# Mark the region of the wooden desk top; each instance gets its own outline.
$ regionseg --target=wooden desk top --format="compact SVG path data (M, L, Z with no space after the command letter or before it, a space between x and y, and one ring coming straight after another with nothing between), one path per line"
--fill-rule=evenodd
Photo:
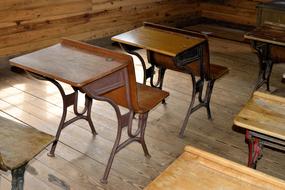
M259 27L250 32L246 33L243 37L250 40L254 40L268 43L283 46L285 46L285 31L284 29L269 27L265 25L266 26Z
M109 52L102 48L97 47L76 41L64 39L61 43L41 50L36 51L32 53L17 57L10 60L11 65L18 67L30 72L38 74L42 76L54 79L71 85L75 87L81 87L87 84L122 68L128 64L119 60Z
M152 182L144 190L216 190L280 190L285 188L285 181L273 177L239 164L190 146L187 146L184 153L178 158L163 172Z
M285 98L260 92L255 92L253 96L247 103L245 106L235 118L234 120L234 124L243 128L247 129L267 135L281 139L285 141Z
M149 26L143 26L127 32L116 36L112 37L112 40L120 43L130 45L141 48L149 50L174 57L179 53L184 51L201 43L205 41L203 38L191 37L188 35L181 34L156 28L153 28Z

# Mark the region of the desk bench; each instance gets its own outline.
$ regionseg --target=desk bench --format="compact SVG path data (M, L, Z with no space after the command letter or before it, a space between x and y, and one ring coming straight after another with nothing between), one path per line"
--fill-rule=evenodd
M16 122L7 119L0 116L0 169L4 171L11 170L12 176L12 190L23 190L25 168L29 161L31 160L40 152L53 141L53 137L49 135L39 131L34 128L26 126Z
M198 149L187 145L184 153L179 157L164 171L152 182L143 190L224 190L274 190L284 190L285 185L285 181L273 177L239 164L220 157Z

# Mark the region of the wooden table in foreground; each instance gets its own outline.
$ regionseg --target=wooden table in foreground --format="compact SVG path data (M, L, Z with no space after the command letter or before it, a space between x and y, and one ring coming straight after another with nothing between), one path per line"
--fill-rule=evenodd
M280 190L285 188L285 181L273 177L239 164L190 146L186 146L184 153L179 157L163 172L152 182L144 190L224 190Z
M249 150L248 157L248 166L256 169L257 161L262 157L262 149L264 145L285 151L285 98L277 96L256 91L253 95L253 97L249 100L245 106L235 118L234 120L234 124L242 128L246 129L246 139L248 143ZM285 153L284 156L285 159Z
M52 82L60 91L63 101L63 114L51 149L49 155L54 156L55 149L60 136L61 131L70 124L80 119L84 119L88 121L93 135L97 134L93 125L91 118L91 114L92 98L104 101L108 101L107 98L103 99L100 95L122 87L128 87L128 73L127 68L128 64L133 64L130 56L118 53L108 50L83 43L66 39L64 39L61 43L35 52L11 59L10 61L11 65L21 68L30 73L36 78ZM85 93L85 108L80 112L78 109L78 91ZM112 154L107 164L103 179L103 182L106 182L113 161L114 155ZM68 84L74 89L74 92L70 94L65 94L64 90L58 81ZM73 105L75 117L67 121L66 122L67 108ZM121 138L121 134L117 133L117 138ZM116 142L114 146L116 149L118 145L115 146ZM108 102L113 106L112 102Z
M269 85L273 64L280 63L285 63L285 29L278 27L274 27L263 25L248 33L244 35L245 38L251 40L251 46L255 49L259 59L259 73L257 81L255 86L254 91L261 87L265 83L269 92L270 88ZM284 74L282 77L282 82L285 81Z
M144 26L135 29L119 35L112 37L112 40L119 43L122 48L127 52L138 57L142 64L144 72L144 85L149 77L150 79L150 85L162 88L164 76L166 69L170 69L176 71L190 74L193 87L191 101L179 134L182 138L190 116L190 115L201 107L206 107L208 116L211 120L210 101L215 80L219 78L223 75L228 72L228 68L218 65L210 64L209 55L209 49L207 37L203 34L160 25L151 23L144 23ZM145 49L147 53L148 62L152 65L148 69L142 56L134 51L138 48ZM158 80L154 83L154 74L155 67L159 68L158 75ZM197 93L199 102L195 107L194 104L195 100ZM209 82L207 84L206 92L203 92L205 82Z

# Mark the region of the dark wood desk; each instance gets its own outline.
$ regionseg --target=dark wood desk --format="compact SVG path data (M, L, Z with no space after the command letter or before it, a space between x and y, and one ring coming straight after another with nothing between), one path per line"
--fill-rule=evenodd
M249 100L245 106L234 119L234 124L242 128L246 129L246 140L248 143L249 150L248 157L248 166L256 169L257 161L262 157L262 149L264 145L285 151L285 98L277 96L256 91L253 95L253 97Z
M132 64L132 59L130 56L121 54L97 47L75 41L64 39L61 43L35 52L11 59L11 65L21 68L30 73L36 78L52 82L60 91L63 101L63 114L51 149L49 155L54 156L55 149L60 136L61 131L70 124L79 119L84 119L88 121L92 132L95 136L96 132L91 119L91 114L92 98L108 102L113 105L111 101L106 98L105 99L99 96L103 94L122 87L128 88L128 76L127 65ZM86 93L85 100L85 107L82 112L79 112L77 106L78 91ZM113 161L114 155L111 155L106 168L102 181L106 182ZM58 81L63 82L72 86L74 92L70 94L65 94L64 90ZM76 116L66 122L67 107L74 106L74 112ZM120 151L116 149L119 146L116 140L114 151ZM121 133L117 133L117 139L121 139ZM119 148L121 149L125 146L121 146ZM128 119L125 115L125 120ZM123 120L120 116L120 121ZM129 139L131 143L132 138ZM136 135L133 136L137 139Z
M251 41L251 46L255 49L259 59L259 72L257 81L255 86L254 91L261 87L263 84L267 84L267 90L270 91L270 78L273 64L278 63L285 63L285 58L284 54L285 50L285 32L284 28L263 25L248 33L243 36Z
M170 69L176 71L190 74L193 86L191 101L182 126L180 130L179 136L182 137L188 122L190 115L195 111L202 107L206 107L207 109L208 118L211 119L210 104L210 100L215 80L219 78L223 75L228 72L227 68L218 65L210 64L209 57L209 49L207 37L204 35L196 32L192 32L155 24L149 23L144 23L144 26L135 29L119 35L112 37L113 41L118 42L125 51L138 57L142 64L144 72L144 85L149 77L151 86L162 88L165 70ZM146 49L148 61L151 65L151 67L147 68L143 58L134 50L138 48ZM155 67L159 68L158 80L154 83L154 73ZM199 104L194 107L195 98L198 93ZM203 88L206 81L208 82L206 92L203 94ZM197 81L195 77L199 78Z

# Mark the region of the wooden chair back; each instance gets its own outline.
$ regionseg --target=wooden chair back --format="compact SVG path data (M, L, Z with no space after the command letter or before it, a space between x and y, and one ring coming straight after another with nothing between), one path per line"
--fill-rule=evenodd
M124 54L108 50L106 50L112 52L112 57L116 59L120 59L122 61L127 63L128 81L127 81L129 85L126 85L116 89L103 94L103 96L113 100L116 104L127 108L135 110L139 110L137 87L137 85L135 75L135 71L132 57L126 54Z

